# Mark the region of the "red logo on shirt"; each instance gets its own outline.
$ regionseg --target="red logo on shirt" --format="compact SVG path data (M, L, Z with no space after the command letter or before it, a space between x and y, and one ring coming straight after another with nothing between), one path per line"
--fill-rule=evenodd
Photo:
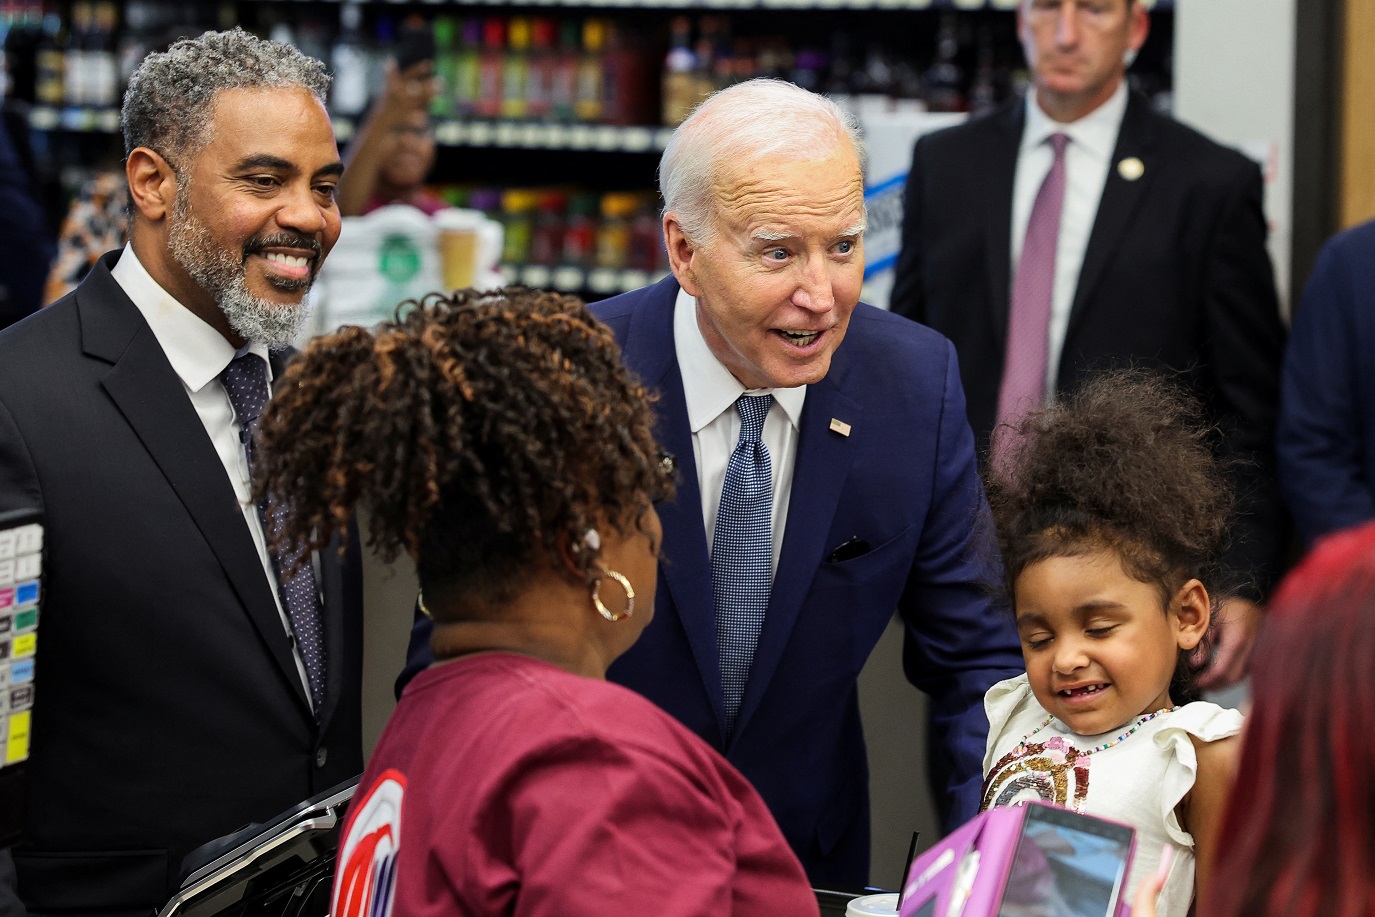
M405 776L393 768L383 773L361 801L355 804L356 815L351 819L339 854L331 914L335 917L389 917L392 909L396 876L396 858L400 845L402 804L406 783Z

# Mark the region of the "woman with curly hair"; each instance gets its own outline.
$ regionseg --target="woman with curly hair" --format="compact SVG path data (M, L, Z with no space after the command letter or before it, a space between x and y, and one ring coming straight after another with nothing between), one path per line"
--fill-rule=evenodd
M1027 417L1013 434L1009 465L990 484L989 498L1005 563L1005 582L1016 618L1028 674L994 685L984 700L991 727L985 760L984 808L1037 798L1134 826L1138 836L1129 890L1157 870L1166 843L1175 851L1159 913L1182 916L1206 885L1214 861L1222 805L1233 771L1241 714L1196 699L1191 677L1210 624L1212 598L1232 504L1224 475L1206 440L1202 407L1179 387L1143 372L1115 372L1093 380L1062 402Z
M640 695L604 681L608 665L634 642L652 615L660 528L652 503L670 492L670 474L652 438L648 393L623 367L611 334L574 298L512 289L431 298L375 329L348 328L314 341L288 371L263 419L254 459L262 495L292 493L290 518L273 532L278 544L323 546L357 507L367 510L373 546L386 558L405 550L417 563L422 609L435 620L432 644L437 662L409 684L363 776L342 838L333 915L421 914L816 914L817 904L801 868L756 792L722 757Z

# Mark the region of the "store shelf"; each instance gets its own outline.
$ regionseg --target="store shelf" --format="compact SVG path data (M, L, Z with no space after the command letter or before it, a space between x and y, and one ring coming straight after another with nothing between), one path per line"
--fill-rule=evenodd
M511 7L528 6L536 7L670 9L674 10L786 8L795 9L902 9L1015 10L1021 0L589 0L502 0L502 5ZM457 6L490 6L493 0L371 0L380 5L413 5L418 1L421 5L434 7ZM1176 0L1140 0L1147 9L1172 9ZM256 2L280 2L280 0L256 0ZM328 0L337 4L342 0Z
M565 150L583 150L601 152L657 153L663 150L672 134L671 128L585 124L556 124L509 121L481 121L463 122L448 120L435 125L436 140L441 146ZM35 106L30 110L29 123L34 130L118 133L120 129L119 110L72 107ZM333 118L338 140L347 141L356 129L353 120L346 118Z
M580 150L607 152L661 152L672 135L672 129L638 126L622 127L606 125L476 121L470 122L444 121L435 126L436 141L442 145L480 147Z
M29 113L29 123L32 129L45 131L60 130L79 132L106 133L117 133L120 129L120 113L118 109L108 108L32 106Z
M545 289L573 293L589 292L598 294L611 295L642 288L667 276L667 271L655 273L639 270L621 270L600 268L584 269L573 267L546 267L534 265L516 266L502 265L500 269L506 283L519 285L535 289Z

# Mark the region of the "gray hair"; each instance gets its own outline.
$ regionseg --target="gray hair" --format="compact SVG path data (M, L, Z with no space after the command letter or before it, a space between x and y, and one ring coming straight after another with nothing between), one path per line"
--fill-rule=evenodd
M848 141L863 170L866 156L855 116L831 99L778 79L755 78L719 91L702 102L672 135L661 160L658 177L665 213L676 212L681 229L689 240L700 244L709 241L714 234L712 180L719 165L742 157L771 156L797 161L825 157Z
M131 77L123 101L121 117L126 156L137 147L147 147L159 153L177 170L184 158L199 151L209 142L215 96L221 89L305 88L323 105L331 78L322 63L283 43L261 39L237 27L229 31L207 32L196 38L177 41L165 51L149 54Z

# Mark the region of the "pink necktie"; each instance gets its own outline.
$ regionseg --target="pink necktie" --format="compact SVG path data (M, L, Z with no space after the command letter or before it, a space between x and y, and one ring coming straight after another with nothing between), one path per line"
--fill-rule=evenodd
M1064 153L1070 138L1062 132L1048 137L1054 153L1053 163L1035 198L1015 275L1010 306L1004 367L999 394L997 419L999 426L1016 423L1027 413L1042 406L1045 400L1048 353L1048 334L1054 288L1057 247L1066 182ZM995 464L1012 444L1010 430L994 431Z

